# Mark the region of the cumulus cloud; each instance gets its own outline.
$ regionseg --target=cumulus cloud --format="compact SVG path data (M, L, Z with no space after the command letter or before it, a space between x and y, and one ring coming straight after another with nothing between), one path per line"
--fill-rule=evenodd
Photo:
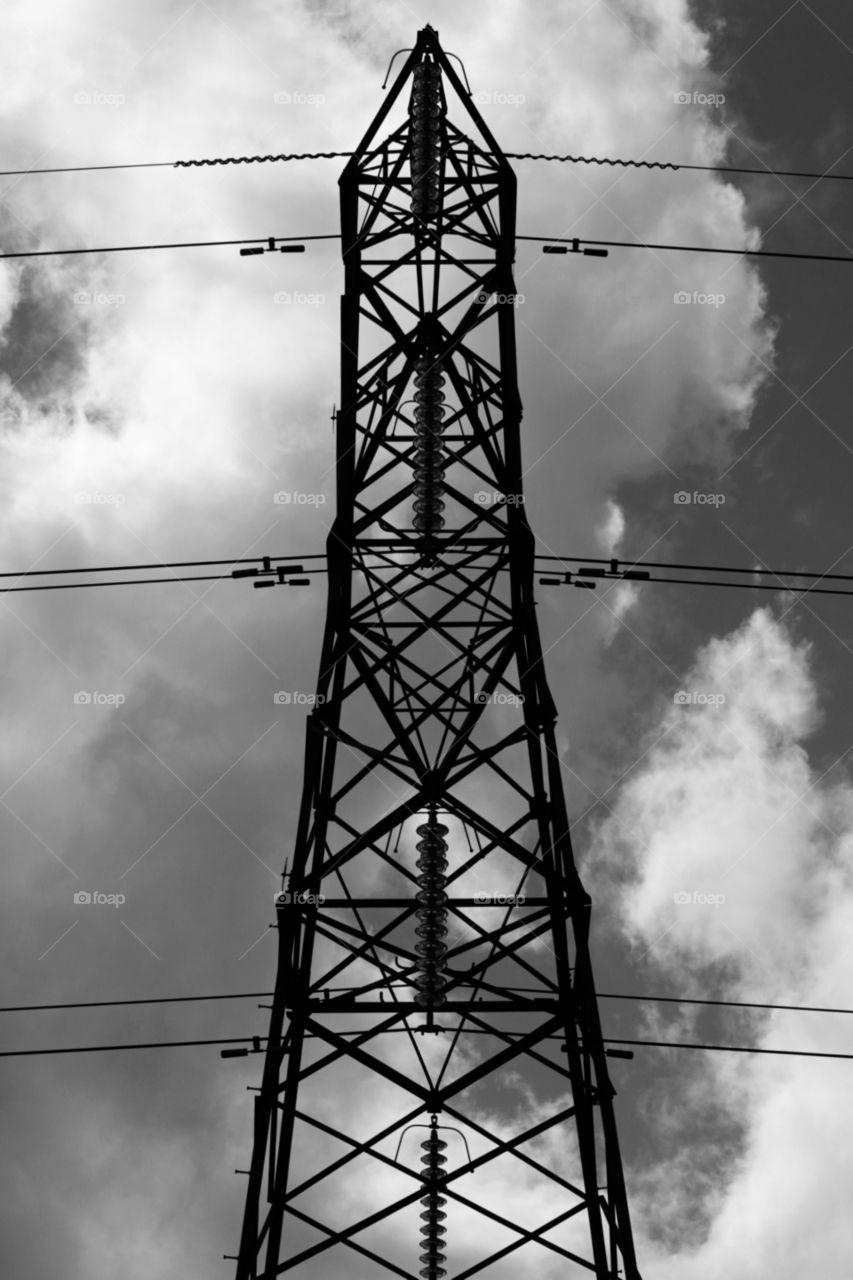
M681 989L715 990L731 999L751 999L832 1007L848 1003L849 923L853 909L851 873L852 783L825 785L809 757L806 743L819 722L818 698L809 652L769 610L758 610L735 632L706 644L652 731L642 764L622 788L612 814L599 825L590 861L616 882L622 922L632 938L638 962L651 972L678 973ZM710 1053L688 1061L671 1081L666 1105L654 1089L649 1104L654 1121L682 1133L688 1144L674 1155L663 1151L637 1175L639 1219L657 1275L753 1280L781 1266L841 1278L853 1241L837 1198L851 1171L847 1145L833 1140L840 1116L849 1112L844 1064L801 1059L730 1059ZM777 1012L754 1016L741 1033L723 1032L724 1041L849 1053L849 1038L836 1018ZM697 1026L695 1009L667 1027L669 1038L680 1039ZM823 1212L828 1232L803 1235L802 1223ZM648 1029L660 1034L661 1024L652 1018Z

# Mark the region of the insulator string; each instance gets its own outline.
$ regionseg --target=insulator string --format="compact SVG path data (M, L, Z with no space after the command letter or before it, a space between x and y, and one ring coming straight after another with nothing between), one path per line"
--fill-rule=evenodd
M439 1183L443 1177L442 1168L448 1161L443 1153L447 1146L446 1142L439 1138L437 1131L436 1116L431 1116L431 1134L421 1145L423 1153L421 1160L424 1171L422 1175L427 1191L420 1201L425 1210L419 1215L423 1224L420 1229L421 1247L420 1261L423 1265L419 1273L422 1280L443 1280L447 1273L442 1264L446 1263L445 1242L446 1229L443 1224L447 1216L443 1209L447 1199L439 1193Z
M416 944L415 950L420 958L418 970L414 982L417 992L415 998L418 1004L427 1009L435 1009L445 1003L446 972L443 964L447 949L444 939L447 935L446 880L448 844L444 838L448 833L448 827L438 822L433 809L428 822L417 827L417 834L421 837L416 846L419 856L416 865L419 872L416 917L418 922L415 933L422 940Z
M425 564L435 564L435 536L445 525L443 514L445 506L442 497L444 490L443 444L441 436L443 419L446 413L444 390L445 377L440 363L429 350L415 363L415 431L417 439L413 456L414 486L414 527L422 535L419 544Z
M415 69L413 75L413 87L410 105L410 162L412 187L411 210L420 222L434 222L439 214L441 179L440 163L441 157L441 118L444 112L440 68L434 62L422 62Z

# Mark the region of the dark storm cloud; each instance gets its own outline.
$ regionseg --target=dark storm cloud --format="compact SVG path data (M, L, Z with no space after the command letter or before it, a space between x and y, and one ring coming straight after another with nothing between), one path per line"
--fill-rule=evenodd
M43 267L24 265L13 285L15 298L0 339L0 379L4 408L3 420L7 429L16 425L27 411L37 414L55 413L58 427L63 421L70 426L73 394L85 374L90 333L90 324L83 291L76 289L72 273L63 271L45 271Z

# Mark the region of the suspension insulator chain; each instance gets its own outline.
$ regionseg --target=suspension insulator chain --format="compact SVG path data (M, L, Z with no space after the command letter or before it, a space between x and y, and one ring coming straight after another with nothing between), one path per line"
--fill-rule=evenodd
M447 1161L443 1152L448 1145L437 1136L435 1121L433 1119L430 1137L420 1145L423 1153L421 1161L424 1171L422 1176L428 1191L420 1200L425 1210L419 1215L423 1224L420 1230L422 1251L419 1258L423 1265L419 1273L423 1280L441 1280L448 1274L442 1265L447 1261L444 1253L446 1229L443 1224L447 1216L443 1210L447 1199L439 1193L439 1181L442 1176L441 1168Z
M444 391L445 379L441 364L429 351L415 362L415 432L417 437L413 458L414 482L414 526L421 534L421 549L426 564L435 563L434 537L444 526L443 482L445 473L443 465L442 420L446 414Z
M441 120L444 110L441 87L441 73L437 63L423 61L414 69L412 95L410 105L410 129L411 151L410 161L412 188L411 209L416 218L424 222L436 221L440 206L441 168Z
M447 896L444 890L446 879L448 845L444 838L448 833L448 827L438 822L433 814L428 822L418 826L417 833L422 837L416 846L419 856L416 865L419 871L418 882L421 888L417 895L419 906L416 911L418 926L415 932L421 940L414 948L420 957L419 970L414 982L417 992L415 999L420 1006L430 1009L445 1004L444 990L447 984L443 963L447 948L443 940L447 934Z

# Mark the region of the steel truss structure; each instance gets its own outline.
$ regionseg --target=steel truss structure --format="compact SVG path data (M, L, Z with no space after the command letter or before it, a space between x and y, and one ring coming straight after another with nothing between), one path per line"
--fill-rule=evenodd
M341 315L342 390L337 422L337 509L327 546L329 597L316 700L307 722L303 793L291 867L277 902L278 968L262 1082L255 1100L254 1144L236 1275L245 1280L291 1272L318 1278L377 1276L585 1276L639 1279L589 954L590 900L575 870L555 736L556 709L547 685L534 609L534 540L524 513L514 326L515 177L431 27L423 29L340 182L345 283ZM380 130L395 108L405 120L380 140ZM418 1154L412 1128L427 1131Z

